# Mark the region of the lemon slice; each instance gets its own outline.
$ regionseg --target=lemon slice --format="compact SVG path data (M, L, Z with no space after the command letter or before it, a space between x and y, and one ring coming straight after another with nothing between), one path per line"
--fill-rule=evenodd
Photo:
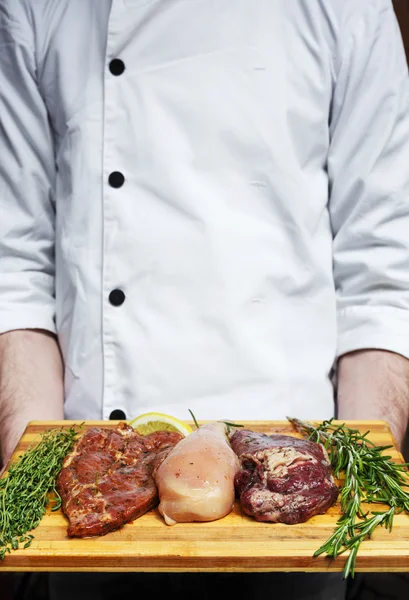
M128 422L133 427L138 434L143 435L147 435L156 431L160 431L164 430L169 431L176 431L180 433L185 437L191 433L192 429L189 425L170 415L155 412L151 412L142 414Z

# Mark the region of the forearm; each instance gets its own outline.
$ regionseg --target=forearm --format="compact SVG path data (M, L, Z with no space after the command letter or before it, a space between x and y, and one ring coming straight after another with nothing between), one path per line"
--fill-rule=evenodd
M399 445L402 443L407 427L409 416L409 360L400 355L390 352L379 350L361 350L344 355L339 359L338 366L337 386L338 390L338 410L339 418L345 420L376 420L380 419L388 422Z
M58 345L54 336L44 331L30 330L9 332L0 336L0 431L1 453L4 463L8 460L27 424L31 420L58 420L63 418L63 372L61 355Z

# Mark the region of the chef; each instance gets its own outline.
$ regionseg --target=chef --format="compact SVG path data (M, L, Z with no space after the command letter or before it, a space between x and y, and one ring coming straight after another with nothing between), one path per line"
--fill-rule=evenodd
M387 419L399 444L405 435L409 412L409 84L401 37L390 0L49 0L0 0L0 435L4 462L30 419L126 419L154 410L188 420L190 408L198 419L282 419L289 414L300 418ZM342 598L343 588L338 577L325 579L311 597ZM301 575L291 597L286 579L286 598L308 597Z

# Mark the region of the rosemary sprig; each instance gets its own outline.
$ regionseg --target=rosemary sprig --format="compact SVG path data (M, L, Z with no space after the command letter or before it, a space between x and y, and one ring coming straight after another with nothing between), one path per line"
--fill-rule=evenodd
M392 446L377 446L367 438L369 431L362 434L359 430L349 428L345 424L335 425L332 419L324 421L316 427L311 423L294 418L286 417L296 429L313 441L323 444L328 452L335 477L340 478L342 473L346 478L340 493L340 503L342 515L337 522L335 531L319 549L315 552L314 556L325 554L333 559L348 550L350 551L344 570L344 577L354 576L357 556L361 543L372 535L375 529L380 526L392 530L394 516L404 510L409 512L409 493L404 489L409 487L407 472L408 463L397 464L392 461L390 456L382 454ZM362 503L388 504L390 509L383 511L374 511L364 514L362 508Z
M71 449L79 431L78 427L72 426L67 429L55 429L45 432L38 443L30 448L11 465L6 475L0 481L0 560L4 559L6 553L18 549L21 544L26 548L31 545L34 536L27 533L38 526L51 499L53 505L51 510L57 510L61 505L61 499L55 487L58 474L61 470L64 458Z

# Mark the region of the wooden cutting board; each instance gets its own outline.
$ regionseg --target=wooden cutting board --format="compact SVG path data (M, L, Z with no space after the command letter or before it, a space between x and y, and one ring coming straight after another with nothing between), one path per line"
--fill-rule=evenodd
M165 571L197 572L238 571L287 571L318 572L343 571L346 554L333 561L325 557L313 558L313 554L331 534L340 515L338 503L324 515L314 517L305 523L291 526L271 523L260 523L242 513L237 504L228 517L213 522L180 524L170 527L165 524L156 509L118 530L102 537L86 539L71 539L66 536L67 520L61 511L46 514L38 528L32 532L36 536L30 548L13 551L0 563L0 571ZM394 527L391 533L379 527L372 539L364 542L358 555L357 571L409 571L409 515L402 514L395 517ZM74 421L55 422L33 422L29 424L16 450L14 457L18 456L47 429L72 425ZM380 445L395 444L387 424L382 421L346 422L349 426L372 431L368 438ZM247 428L269 434L278 433L299 436L287 421L252 421L243 423ZM116 427L117 421L89 421L84 426ZM403 462L401 454L392 448L388 453L396 461ZM372 505L372 509L377 510L379 506Z

